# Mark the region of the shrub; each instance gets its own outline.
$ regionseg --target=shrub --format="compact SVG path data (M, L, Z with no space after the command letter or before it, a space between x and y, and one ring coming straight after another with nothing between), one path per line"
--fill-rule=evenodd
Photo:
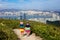
M0 23L0 40L17 40L17 37L12 30L12 29L5 26L2 26Z
M32 23L30 24L34 26L30 28L33 29L30 31L34 31L33 32L37 34L35 35L37 35L44 38L44 40L60 40L60 32L58 28L54 26L41 23L34 22L30 22Z

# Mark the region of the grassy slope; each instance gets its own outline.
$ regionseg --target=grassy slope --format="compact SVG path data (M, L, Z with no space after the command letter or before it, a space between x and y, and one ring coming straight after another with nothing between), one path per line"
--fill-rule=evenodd
M37 35L42 37L43 38L45 39L43 40L60 40L60 30L59 32L60 29L52 25L43 24L43 23L32 22L31 26L32 25L33 25L32 30L33 32L37 34Z
M60 31L59 31L60 29L52 25L47 25L48 24L38 23L38 22L32 22L32 21L29 21L29 23L31 24L31 31L37 34L36 35L40 36L45 39L44 40L60 40ZM0 25L0 30L2 30L5 31L7 35L12 35L12 36L9 36L10 40L12 40L12 39L17 39L16 35L12 32L12 29L14 29L14 28L19 28L19 20L4 20L4 19L0 19L0 23L3 23L5 26L4 27L1 27L1 25ZM26 24L26 21L24 20L24 24ZM11 33L9 33L10 31ZM2 29L3 28L3 29ZM9 30L9 31L8 30ZM15 37L14 37L15 36ZM12 37L13 37L13 38ZM12 39L11 38L12 38Z
M17 40L17 38L16 34L14 34L13 30L12 32L13 28L12 30L13 26L13 23L10 23L13 21L9 20L0 19L0 40ZM11 24L12 24L12 25L11 26Z

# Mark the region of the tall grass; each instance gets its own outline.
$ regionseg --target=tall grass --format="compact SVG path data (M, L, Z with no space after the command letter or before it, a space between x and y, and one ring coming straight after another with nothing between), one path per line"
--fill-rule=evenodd
M33 21L29 21L29 22L31 26L31 31L37 35L38 36L42 37L43 39L44 40L60 40L60 29L59 28L52 25L45 24L38 22ZM17 37L12 30L16 28L19 28L19 22L22 20L12 20L4 19L0 19L0 35L1 35L0 38L0 39L4 40L5 39L6 40L17 40ZM24 24L26 24L26 20L23 20ZM1 38L5 38L3 39ZM1 33L2 33L3 34L1 34Z

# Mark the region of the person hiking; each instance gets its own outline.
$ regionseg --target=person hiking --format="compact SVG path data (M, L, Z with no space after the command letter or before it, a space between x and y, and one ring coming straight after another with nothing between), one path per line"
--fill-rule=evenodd
M20 30L21 34L24 34L24 24L21 20L20 25Z
M31 26L30 25L28 21L25 26L25 31L28 36L29 36L30 32L31 32L30 29Z

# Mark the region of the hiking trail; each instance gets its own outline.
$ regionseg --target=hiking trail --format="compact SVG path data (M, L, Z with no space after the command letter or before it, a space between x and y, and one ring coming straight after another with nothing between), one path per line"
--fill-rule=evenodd
M43 39L35 35L35 33L33 33L29 36L25 35L26 36L22 36L19 29L13 29L14 32L20 40L41 40Z

